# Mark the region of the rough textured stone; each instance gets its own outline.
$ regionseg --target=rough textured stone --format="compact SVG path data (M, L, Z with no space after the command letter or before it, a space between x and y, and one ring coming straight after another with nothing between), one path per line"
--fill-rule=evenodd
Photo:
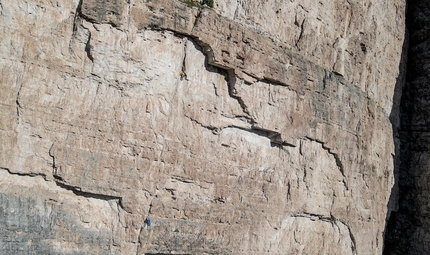
M330 3L309 1L215 1L214 9L200 9L180 1L142 0L121 1L69 0L54 1L44 0L30 2L20 0L15 2L0 2L0 32L7 36L0 40L1 138L0 165L2 232L0 250L5 253L122 254L381 254L387 207L393 182L394 148L392 125L389 120L401 56L404 32L404 1L334 1ZM150 228L143 221L149 216L154 222Z

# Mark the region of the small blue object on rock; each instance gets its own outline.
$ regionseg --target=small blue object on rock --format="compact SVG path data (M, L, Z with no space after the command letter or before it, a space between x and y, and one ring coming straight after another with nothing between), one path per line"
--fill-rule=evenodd
M151 226L152 222L150 218L148 217L146 221L148 227Z

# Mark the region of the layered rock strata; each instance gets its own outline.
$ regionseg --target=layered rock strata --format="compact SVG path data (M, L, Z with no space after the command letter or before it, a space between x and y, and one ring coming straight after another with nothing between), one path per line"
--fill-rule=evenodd
M288 254L381 254L387 207L393 181L394 147L392 126L389 119L401 57L404 31L404 1L297 1L215 1L214 9L200 8L178 1L144 0L58 0L0 2L0 30L4 36L0 43L1 96L0 207L0 252L6 254ZM145 226L147 216L153 220L153 226Z

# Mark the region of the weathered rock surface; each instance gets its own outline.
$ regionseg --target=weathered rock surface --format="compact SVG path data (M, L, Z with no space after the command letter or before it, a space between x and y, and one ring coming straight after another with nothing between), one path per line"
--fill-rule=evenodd
M0 205L0 252L7 254L152 254L163 253L186 254L381 254L388 201L393 183L393 155L395 151L390 115L401 56L404 32L404 1L319 1L215 1L214 9L199 9L178 1L136 0L59 0L19 1L0 1L0 30L3 37L0 41L1 98ZM154 224L148 228L143 222L149 215Z

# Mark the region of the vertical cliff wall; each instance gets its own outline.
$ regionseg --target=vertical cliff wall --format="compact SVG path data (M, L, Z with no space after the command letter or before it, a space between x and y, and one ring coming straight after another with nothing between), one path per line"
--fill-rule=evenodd
M430 192L429 185L429 145L430 109L429 102L430 88L429 84L430 62L429 52L430 38L430 1L418 1L412 0L408 2L407 23L410 36L407 66L407 78L403 92L401 108L401 126L399 134L400 141L399 168L399 195L398 210L392 213L387 229L385 250L384 254L429 254L430 244L429 199Z
M390 120L404 37L405 1L328 1L298 0L241 1L235 0L215 1L214 8L203 8L192 2L149 0L34 0L0 1L0 80L0 140L0 254L298 254L381 254L387 209L393 183L394 155L393 129ZM143 223L148 216L153 220L152 227Z

